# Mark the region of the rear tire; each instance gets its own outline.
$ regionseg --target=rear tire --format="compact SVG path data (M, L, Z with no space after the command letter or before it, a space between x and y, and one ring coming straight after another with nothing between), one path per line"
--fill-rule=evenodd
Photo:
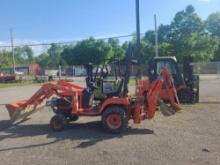
M71 115L73 116L69 116L69 118L71 122L76 121L80 118L79 117L78 115Z
M61 131L65 129L63 128L65 128L67 124L67 120L65 116L62 114L57 114L53 116L50 121L50 126L52 130L57 131Z
M185 104L192 104L194 101L192 96L192 92L188 89L182 89L184 90L180 90L177 94L178 94L178 96L180 103Z
M107 131L111 133L120 133L126 129L128 125L128 119L124 108L119 106L113 106L109 107L103 112L102 117L102 122L103 128Z

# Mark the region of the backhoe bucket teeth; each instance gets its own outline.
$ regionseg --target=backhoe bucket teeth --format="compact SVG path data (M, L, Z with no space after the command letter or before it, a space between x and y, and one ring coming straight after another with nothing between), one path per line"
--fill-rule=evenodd
M16 102L18 103L6 104L7 111L8 110L11 122L14 123L14 122L19 120L23 120L29 116L37 111L41 110L44 106L40 106L40 105L36 107L37 106L26 106L26 104L27 100L22 100L24 101Z
M162 101L160 101L159 104L160 110L164 116L171 116L171 115L175 114L175 110L174 110Z

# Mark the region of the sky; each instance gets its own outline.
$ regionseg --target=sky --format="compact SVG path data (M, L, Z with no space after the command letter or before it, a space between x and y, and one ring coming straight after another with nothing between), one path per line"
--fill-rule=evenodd
M100 38L105 37L130 34L135 32L135 0L0 0L0 45L8 45L10 41L9 29L12 28L14 36L15 44L23 44L47 42L70 41L80 40L92 36ZM142 33L154 28L154 14L157 14L158 24L169 24L172 20L176 12L183 10L187 5L191 4L195 7L196 11L202 19L206 19L209 14L220 10L220 0L140 0L140 11L141 31Z

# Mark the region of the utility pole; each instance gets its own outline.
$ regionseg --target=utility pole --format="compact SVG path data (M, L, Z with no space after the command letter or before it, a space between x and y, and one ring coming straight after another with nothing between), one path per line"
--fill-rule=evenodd
M157 18L155 13L154 17L155 29L155 55L157 58L159 54L158 53L158 36L157 23Z
M136 9L136 46L135 55L139 61L140 49L140 20L139 5L139 0L136 0L136 5L135 3ZM139 67L137 68L136 79L136 85L139 78L140 80L141 78L141 68ZM140 61L137 62L140 64Z
M136 0L136 30L137 44L137 49L139 49L140 45L140 21L139 6L139 0Z
M14 40L13 35L13 30L11 27L10 32L11 46L12 51L13 65L13 74L15 74L15 64L14 51L14 43L13 38Z

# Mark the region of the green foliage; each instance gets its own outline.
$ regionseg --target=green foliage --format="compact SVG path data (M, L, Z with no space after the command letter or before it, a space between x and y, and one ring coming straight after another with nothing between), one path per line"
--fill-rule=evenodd
M143 36L142 41L147 42L145 43L153 44L151 45L155 44L155 31L151 30L150 30L146 32L144 38Z
M207 29L210 33L216 36L220 37L220 12L218 12L210 14L208 18L205 23L206 23Z
M119 59L123 59L125 56L125 50L127 49L123 49L120 45L119 43L120 43L119 39L109 39L108 42L111 46L112 48L113 53L112 51L112 53L114 58Z
M5 68L9 66L12 66L12 53L8 51L4 50L3 50L1 51L0 52L0 68Z
M142 64L145 65L148 63L149 59L150 59L155 55L154 46L152 44L144 43L146 42L141 42L140 49L140 51L138 53L138 60L141 64L142 66Z
M193 6L190 5L186 7L185 11L181 11L176 14L170 26L169 37L170 40L175 42L176 40L181 39L181 38L191 34L191 33L196 32L201 33L205 30L203 21L201 19L196 13L193 7Z
M47 54L48 52L49 57L48 66L51 67L57 68L61 63L61 59L62 47L57 44L55 44L53 43L50 48L49 47Z
M171 26L169 25L163 25L161 24L158 29L158 41L159 43L166 42L168 41L170 36L171 30Z
M219 61L220 61L220 37L217 37L216 39L218 43L218 46L214 54L214 59L212 60Z
M217 39L207 34L204 34L192 33L191 36L188 41L188 45L191 46L189 50L187 51L190 52L191 50L191 55L193 58L194 56L197 61L209 61L214 58L213 57L213 56L218 47L218 43Z
M204 24L204 23L201 19L195 12L194 8L190 5L191 6L187 6L185 11L178 12L174 18L174 21L171 23L170 28L169 41L172 47L172 51L175 56L181 61L184 56L188 56L189 55L194 57L198 61L208 61L212 59L213 59L214 53L217 48L217 40L213 37L207 34L206 35L206 30Z
M198 61L209 61L213 59L215 54L218 50L219 40L215 36L206 33L207 30L204 21L197 15L193 6L189 4L184 11L177 12L173 20L170 25L160 25L158 29L158 38L159 56L176 56L180 62L184 56L190 56L194 57ZM143 49L145 53L144 56L149 57L155 54L155 49L154 45L155 39L155 35L154 31L150 30L145 33L145 35L142 40L146 43L146 48ZM210 21L206 21L206 24L211 26L217 26L218 14L214 14L214 16L212 15L207 19ZM212 30L215 35L217 34L215 28ZM211 28L210 29L211 32Z
M33 52L31 48L27 46L23 46L25 47L17 47L14 49L14 53L16 64L28 64L33 62Z
M219 62L220 58L220 12L218 12L210 14L206 21L205 21L207 29L212 35L218 37L218 48L215 52L214 56L214 60L218 60Z
M65 65L65 61L64 63L62 57L61 59L61 54L63 50L63 48L57 44L51 44L51 46L48 50L47 53L43 53L36 57L35 58L35 62L39 64L44 68L58 68L59 65Z
M158 48L158 49L160 56L172 56L172 53L171 44L167 42L161 42L163 43L159 43Z
M47 68L49 65L50 58L48 54L47 53L43 53L41 54L35 58L35 62L39 64L44 68Z
M111 45L107 43L102 40L96 40L93 38L89 38L89 39L78 42L74 47L70 47L64 48L64 50L62 53L62 58L70 65L84 65L88 63L100 64L106 62L106 60L111 59L113 55L112 49Z
M27 46L23 46L25 47L16 47L14 50L15 65L16 64L29 64L35 61L34 60L33 52L31 48ZM0 66L1 68L12 67L13 63L13 61L12 52L7 50L1 50L0 53Z

